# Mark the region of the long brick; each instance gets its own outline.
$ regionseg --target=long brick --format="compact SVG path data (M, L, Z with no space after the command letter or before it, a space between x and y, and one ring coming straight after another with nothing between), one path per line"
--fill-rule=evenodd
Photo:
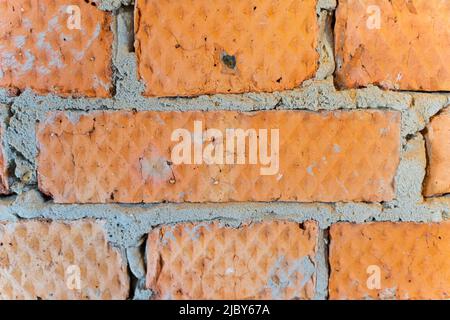
M450 107L449 107L433 118L427 128L425 136L426 141L428 158L427 175L424 186L424 196L435 196L450 193L450 112Z
M340 86L353 88L375 84L387 89L438 91L450 91L450 66L447 59L450 54L450 2L438 0L416 0L412 1L396 0L340 0L336 15L335 42L337 65L337 81Z
M39 124L37 132L39 154L37 159L39 187L42 192L52 196L55 201L60 203L87 202L158 202L162 201L183 202L271 201L332 202L337 201L376 201L391 200L394 196L394 178L399 160L399 127L400 117L398 112L366 111L342 111L317 113L300 111L270 111L243 113L233 111L215 112L152 112L98 112L75 119L62 113L54 113L45 121ZM245 152L240 154L236 146L238 141L226 138L227 129L237 128L245 130L253 129L260 144L267 136L268 148L257 143L258 149L252 164L252 154L249 150L249 138L245 140ZM182 154L178 147L183 140L190 147L185 163L175 161L173 155ZM210 137L195 134L197 125L197 133L203 128L217 129L223 138L216 134ZM218 158L212 163L201 157L202 151ZM187 132L187 137L171 136L181 128ZM265 152L272 157L271 165L262 158ZM221 139L225 144L223 152L219 151ZM275 148L276 144L277 129L279 138L279 148ZM231 141L237 142L233 148L227 149ZM196 143L188 144L190 139Z
M129 287L129 281L126 267L121 258L119 251L108 245L102 225L92 220L62 223L56 222L31 221L0 223L0 299L55 299L59 300L74 299L123 299L127 298Z
M136 48L140 76L146 84L145 96L185 96L221 93L237 93L253 91L274 91L294 88L307 79L313 77L318 66L318 55L317 51L318 27L316 11L316 0L253 0L249 1L233 0L226 1L212 0L173 1L169 0L137 0L135 16Z
M329 285L330 299L448 299L450 295L450 226L448 222L436 224L398 223L372 223L359 225L346 223L333 225L331 229L330 265L331 269L331 275Z
M99 10L93 5L96 1L72 0L0 0L0 87L23 90L29 87L40 94L53 93L64 95L99 97L109 97L112 85L111 56L113 35L110 29L112 19L110 14ZM80 23L78 30L76 23L79 11Z
M147 287L154 292L153 299L309 299L314 296L316 274L315 257L318 229L316 222L299 223L274 221L244 225L239 228L225 227L215 223L189 223L156 228L150 232L147 242Z

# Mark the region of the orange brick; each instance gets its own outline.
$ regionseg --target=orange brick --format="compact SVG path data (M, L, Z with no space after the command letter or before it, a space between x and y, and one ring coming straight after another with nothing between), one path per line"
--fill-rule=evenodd
M0 0L0 40L0 87L21 89L30 88L41 94L54 93L65 95L100 97L109 97L112 84L111 57L113 35L110 28L112 20L110 14L100 11L92 5L83 0ZM81 23L78 30L76 23L79 15Z
M336 39L337 81L340 86L353 88L375 84L387 89L436 91L450 91L450 66L447 59L450 54L450 30L449 26L450 10L450 2L438 0L416 0L412 1L396 0L340 0L336 15L335 35Z
M7 159L6 159L2 141L3 137L3 134L4 130L2 125L0 125L0 194L8 194L9 192L8 172L7 165Z
M313 77L318 66L317 40L318 36L318 27L316 11L316 0L253 0L249 1L235 0L224 1L214 0L194 0L182 1L160 0L137 0L135 13L136 47L140 76L146 83L145 96L187 96L203 94L228 93L237 93L253 91L274 91L295 88L307 79Z
M315 222L299 223L274 221L244 225L239 228L223 227L216 223L189 223L156 228L149 234L147 242L147 287L154 292L153 299L309 299L314 296L315 286L315 257L318 229Z
M73 299L123 299L127 298L129 287L129 281L126 267L122 261L118 250L111 248L106 241L104 232L101 225L92 221L79 221L66 223L35 221L23 221L21 222L0 223L0 299L56 299L60 300Z
M450 224L446 222L438 224L396 223L374 223L358 225L346 223L333 225L331 229L331 238L330 257L331 275L329 285L330 299L448 299L450 295Z
M168 201L175 202L279 201L323 202L346 201L376 201L391 200L394 196L394 178L399 161L399 134L400 116L398 112L371 111L342 111L318 113L301 111L269 111L242 113L233 111L213 112L97 112L74 120L63 113L55 113L46 121L40 123L37 131L39 152L38 159L38 177L40 190L61 203L85 202L123 202L127 203ZM254 129L258 147L255 164L250 162L249 137L245 141L244 157L238 165L238 149L227 150L225 146L221 153L218 145L221 140L193 134L196 122L202 127L219 130L227 147L226 130L232 128L247 130ZM181 127L188 132L185 141L193 140L190 151L186 151L191 164L175 163L171 154L181 142L178 138L172 141L172 133ZM195 164L195 151L199 145L205 154L208 149L222 161L209 164L203 159ZM265 171L270 165L260 160L265 151L272 156L272 169L267 176ZM279 137L279 149L272 133L277 130ZM268 141L268 147L260 148L264 135ZM230 155L234 163L225 161Z
M447 108L442 112L431 120L425 135L427 147L428 158L427 175L424 186L424 196L435 196L450 193L450 112L450 108Z

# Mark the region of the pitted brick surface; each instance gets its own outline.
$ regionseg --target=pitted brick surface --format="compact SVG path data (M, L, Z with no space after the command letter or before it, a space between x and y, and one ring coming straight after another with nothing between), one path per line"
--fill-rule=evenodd
M399 223L373 223L360 225L344 223L331 226L330 253L330 264L331 272L329 288L331 299L448 299L450 295L450 226L448 222L436 224ZM375 279L379 275L380 280L378 289Z
M129 287L129 281L126 267L121 258L119 251L110 247L106 241L104 231L100 223L88 220L63 223L55 222L31 221L0 223L0 299L56 299L60 300L73 299L123 299L127 298ZM78 272L76 268L80 271L80 288L76 279Z
M159 299L309 299L314 297L315 275L315 255L318 229L315 222L299 223L275 221L244 225L239 228L223 227L216 223L206 224L195 224L189 223L156 228L150 232L147 242L147 287L156 293L152 298Z
M63 113L56 113L46 121L39 124L38 133L39 148L38 165L39 189L60 203L113 202L129 203L170 201L175 202L280 201L324 202L345 201L375 201L391 200L394 196L394 179L399 161L400 117L398 112L370 111L342 111L317 113L300 111L268 111L249 113L225 111L217 112L98 112L71 120ZM214 128L222 132L229 128L252 129L268 129L269 146L271 129L279 129L279 169L271 175L261 175L261 168L268 168L258 160L256 164L249 164L248 138L244 164L212 164L174 164L170 152L179 141L172 142L171 136L175 129L187 129L190 136L194 130L194 121L201 121L203 128ZM203 138L203 151L208 145L216 151L216 140ZM234 160L237 152L234 148Z
M0 0L0 87L23 90L29 88L41 94L52 93L67 95L97 97L109 97L112 86L111 58L113 35L110 29L112 20L110 14L99 10L93 5L83 0ZM80 29L73 29L77 14L77 9L68 12L69 5L79 7L80 19Z
M315 0L231 0L227 1L211 0L194 0L182 1L160 0L137 0L135 13L136 49L139 65L139 74L146 84L145 96L187 96L220 93L236 93L254 91L274 91L295 88L307 79L313 77L318 65L317 41L318 37L318 27Z
M450 91L450 67L448 63L448 57L450 53L450 2L439 0L340 0L336 14L335 41L337 67L337 81L340 86L353 88L375 84L387 89L434 91ZM380 23L378 30L377 25L378 15Z
M425 136L426 140L428 158L427 175L424 186L424 192L425 196L435 196L450 193L450 108L444 109L444 110L432 119L427 127Z

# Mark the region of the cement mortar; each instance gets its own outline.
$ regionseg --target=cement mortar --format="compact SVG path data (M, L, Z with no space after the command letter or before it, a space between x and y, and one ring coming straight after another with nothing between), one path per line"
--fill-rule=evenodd
M318 0L317 11L321 33L319 41L320 64L315 78L306 82L297 89L271 93L226 94L206 95L190 98L144 98L141 94L146 86L138 80L136 56L133 50L133 9L131 0L101 0L99 9L112 11L115 17L112 27L115 37L113 64L114 68L115 96L111 99L60 98L54 95L40 96L27 89L16 97L9 97L7 90L0 90L0 119L6 128L3 143L9 167L14 170L10 181L11 189L16 195L0 198L0 221L27 219L75 220L86 218L105 220L110 243L119 248L127 261L135 284L133 289L135 299L149 299L151 292L145 289L145 236L152 228L159 225L191 221L217 221L236 228L244 222L280 219L299 222L315 219L321 228L316 259L316 299L326 299L328 282L327 243L327 230L332 224L343 221L357 223L381 221L439 222L450 216L450 197L422 199L422 185L426 168L426 155L423 137L421 133L432 117L450 103L450 95L446 93L396 92L382 90L374 86L362 89L337 91L332 80L335 64L331 21L337 1ZM217 110L230 110L247 111L279 109L320 111L366 109L398 110L402 114L401 133L401 157L395 181L397 195L394 201L382 203L296 203L274 202L268 203L186 204L151 204L129 205L124 204L72 205L59 205L45 199L37 189L36 168L37 145L35 135L35 124L44 121L50 111L66 111L75 121L80 115L97 110L156 110L160 111Z

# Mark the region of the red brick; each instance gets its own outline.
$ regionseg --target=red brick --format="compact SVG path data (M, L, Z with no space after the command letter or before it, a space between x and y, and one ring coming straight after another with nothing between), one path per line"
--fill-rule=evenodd
M424 196L435 196L450 193L450 112L450 108L447 108L438 115L432 118L427 128L425 136L426 140L428 158L427 175L424 186Z
M224 1L214 0L190 0L182 1L160 0L137 0L135 13L136 47L140 76L146 83L145 96L185 96L220 93L237 93L253 91L274 91L295 88L305 80L313 77L318 66L317 40L319 31L316 12L316 0L253 0L249 1L233 0Z
M329 285L330 299L448 299L450 295L450 226L448 222L436 224L398 223L372 223L359 225L346 223L333 225L331 229L330 265L331 269L331 275ZM375 280L379 276L379 287Z
M111 15L96 8L92 5L83 0L0 0L0 37L1 41L0 50L0 87L23 90L29 87L40 94L53 93L68 95L98 97L109 97L112 85L111 56L113 35L110 29L112 21ZM76 6L80 9L81 29L70 29L71 24L69 18L73 16L66 11L69 5Z
M86 220L66 223L37 221L6 222L0 224L0 299L55 299L59 300L74 299L127 299L129 288L129 282L126 265L122 261L119 251L108 245L102 225L93 221ZM79 287L76 279L79 273Z
M315 222L299 223L274 221L244 225L239 228L224 227L216 223L189 223L156 228L149 234L147 242L147 287L155 292L154 299L308 299L314 297L315 285L315 257L318 229Z
M335 35L337 68L337 81L339 85L349 88L361 87L373 84L389 89L435 91L450 91L450 66L447 59L450 54L450 30L449 26L450 10L450 2L438 0L416 0L412 1L396 0L340 0L336 15ZM380 29L372 27L377 15L376 7L380 9Z
M399 161L399 134L400 117L398 112L366 111L342 111L317 113L300 111L268 111L248 113L226 111L216 112L98 112L72 120L62 113L57 113L38 126L38 174L40 190L60 203L87 202L123 202L127 203L168 201L175 202L279 201L323 202L346 201L375 201L391 200L394 196L394 179ZM262 165L259 156L255 164L249 164L250 156L247 138L244 164L236 164L236 149L227 153L234 156L235 164L194 164L174 163L171 154L179 140L171 141L172 132L179 128L187 129L189 138L194 130L194 121L200 121L204 128L216 128L225 136L226 129L234 128L259 130L268 129L267 134L256 131L260 138L268 136L270 154L272 130L279 129L279 168L275 164L270 175L263 175L266 165ZM220 155L218 144L219 138L215 140L204 138L204 147L208 146ZM189 160L194 161L192 146ZM226 151L220 159L224 160Z

